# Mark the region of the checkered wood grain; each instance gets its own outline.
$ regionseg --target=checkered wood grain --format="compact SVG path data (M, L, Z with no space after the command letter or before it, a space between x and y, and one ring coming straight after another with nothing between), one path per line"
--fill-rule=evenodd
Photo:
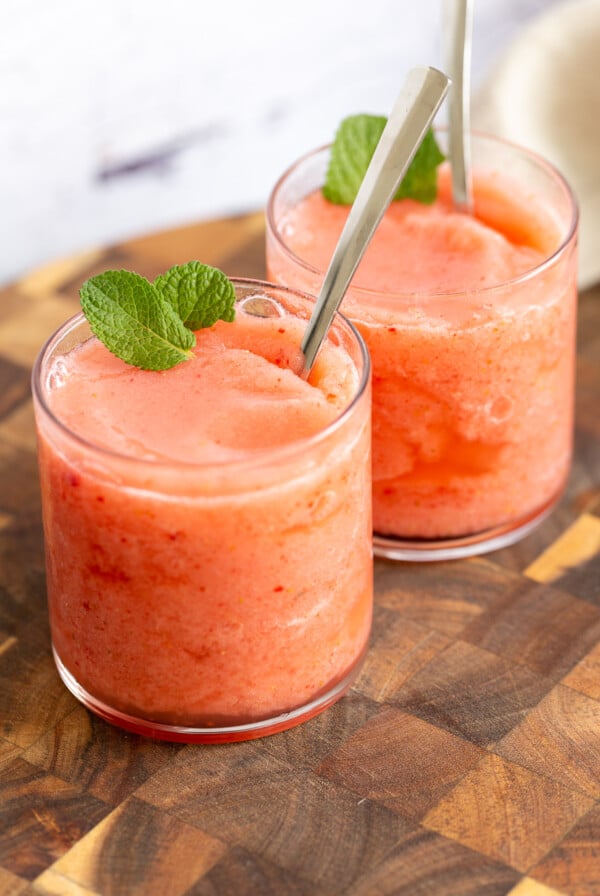
M127 896L224 896L228 894L389 896L598 896L600 888L600 288L581 296L575 458L567 493L551 517L521 544L480 559L430 565L375 563L376 607L370 653L354 689L333 708L298 728L262 740L227 746L180 746L151 741L119 731L87 713L63 687L53 666L46 614L42 534L29 380L31 365L44 339L77 308L77 289L84 278L110 267L126 267L150 276L195 257L223 268L229 275L263 276L263 216L253 215L158 234L53 264L0 292L0 896Z

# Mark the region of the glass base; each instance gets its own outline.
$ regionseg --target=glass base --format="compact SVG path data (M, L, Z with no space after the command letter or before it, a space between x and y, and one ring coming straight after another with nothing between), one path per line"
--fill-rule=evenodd
M348 673L328 691L301 707L269 719L231 726L205 728L169 725L131 716L114 709L94 697L80 685L63 663L53 646L54 661L61 679L70 692L87 708L106 721L125 730L148 737L175 742L194 743L227 743L254 739L277 733L302 723L322 712L341 698L350 687L360 671L366 652L366 647Z
M381 535L375 532L373 536L373 550L376 557L393 560L417 562L443 561L470 557L501 549L520 541L544 521L561 497L563 488L560 492L540 510L516 521L493 529L456 538L424 539L413 538L409 539L391 536Z

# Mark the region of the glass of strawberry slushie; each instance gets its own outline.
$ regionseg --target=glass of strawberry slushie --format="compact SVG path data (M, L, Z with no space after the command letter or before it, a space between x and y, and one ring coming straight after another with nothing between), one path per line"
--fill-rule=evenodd
M452 205L450 171L446 162L438 171L438 196L431 206L408 199L393 201L375 234L341 307L365 338L373 363L373 504L375 553L392 559L429 560L466 556L499 548L520 539L544 518L564 490L572 451L576 301L576 254L577 210L572 193L558 171L536 155L493 137L472 137L474 214L457 213ZM267 215L267 265L270 279L316 295L350 208L327 201L321 192L330 155L327 146L302 158L281 177L270 197Z
M212 742L250 739L290 727L325 709L345 692L356 674L367 645L372 614L372 573L370 451L370 367L363 341L351 325L338 315L308 381L300 377L300 341L314 302L299 293L258 282L236 280L236 319L199 331L193 359L163 372L141 370L115 358L91 332L82 314L67 322L42 349L33 373L46 550L50 621L56 665L65 684L87 707L114 724L139 733L170 740Z

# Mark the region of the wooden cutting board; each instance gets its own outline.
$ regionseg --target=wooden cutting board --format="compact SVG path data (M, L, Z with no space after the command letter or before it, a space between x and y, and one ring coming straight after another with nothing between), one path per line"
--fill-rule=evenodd
M435 564L376 563L376 611L370 654L356 686L339 704L305 725L267 739L227 746L173 746L126 734L91 716L63 687L53 667L46 616L42 536L29 379L31 365L42 342L76 307L81 280L106 268L126 267L152 277L171 265L197 257L234 275L264 275L262 214L195 225L87 253L37 270L0 293L0 895L143 896L402 894L409 896L593 896L600 888L600 288L583 295L580 308L576 456L567 494L550 518L521 544L481 559Z

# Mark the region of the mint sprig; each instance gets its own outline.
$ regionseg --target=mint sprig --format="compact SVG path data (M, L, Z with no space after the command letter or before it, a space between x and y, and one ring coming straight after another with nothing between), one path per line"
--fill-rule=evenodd
M213 325L219 318L231 322L234 318L235 291L232 282L218 269L193 261L188 264L172 268L152 283L138 274L128 271L108 271L87 280L80 289L81 306L92 331L112 353L127 363L148 370L165 370L193 357L192 348L197 342L193 330Z
M387 121L384 116L356 115L344 119L338 128L331 150L329 164L322 192L325 198L335 204L351 205L354 201ZM429 129L417 151L394 198L398 199L411 198L426 204L431 204L437 196L437 167L445 158L438 145L432 130Z

